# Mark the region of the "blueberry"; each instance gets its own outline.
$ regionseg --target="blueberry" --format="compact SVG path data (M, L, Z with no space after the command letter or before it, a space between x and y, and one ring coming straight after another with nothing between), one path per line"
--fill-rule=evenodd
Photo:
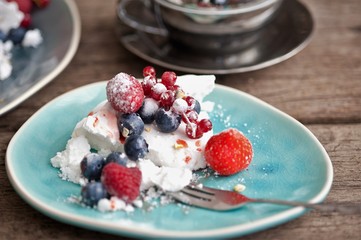
M8 35L8 39L12 41L15 44L20 44L23 40L26 33L26 29L21 27L17 27L19 28L14 28L9 31Z
M158 103L157 101L151 98L145 98L141 107L137 112L142 119L145 124L149 124L153 122L154 120L155 113L158 109L159 108Z
M104 163L104 158L100 155L96 153L90 153L85 156L82 160L80 165L83 176L89 180L96 180L96 181L100 179L101 174L105 161Z
M81 192L81 202L88 206L90 206L92 207L96 205L100 199L107 198L108 196L108 194L104 186L101 182L90 182L86 184L86 185L82 187Z
M130 113L132 114L124 114L118 117L118 126L120 134L124 136L125 137L127 137L134 134L139 135L143 132L144 128L144 123L140 116L139 115L135 113Z
M198 100L195 100L195 104L193 108L193 110L197 112L199 114L201 110L201 106Z
M121 165L126 166L126 165L128 158L125 153L117 152L112 152L107 156L105 161L105 165L109 163L114 162Z
M149 151L148 150L148 145L144 138L142 136L138 135L132 135L128 137L127 137L124 144L124 150L129 159L135 161L139 159L139 158L143 158Z
M155 116L155 122L160 131L163 132L167 133L174 132L179 126L181 122L181 115L178 114L171 111L167 111L163 108L159 108L156 113Z
M5 42L7 37L5 33L3 33L0 29L0 41Z

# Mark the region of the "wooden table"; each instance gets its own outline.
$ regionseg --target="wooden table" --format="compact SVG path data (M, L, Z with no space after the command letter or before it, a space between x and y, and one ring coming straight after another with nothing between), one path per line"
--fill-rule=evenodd
M313 132L327 150L334 167L334 182L326 202L342 201L351 202L361 202L361 22L361 2L357 0L302 0L312 12L316 23L314 37L307 48L289 60L269 68L244 74L217 76L217 82L249 93L269 103L297 119ZM120 45L114 36L115 7L116 1L77 0L82 22L82 37L78 51L71 63L55 80L15 109L0 118L0 239L124 239L119 237L91 231L60 223L45 216L26 204L16 193L10 184L5 171L5 155L7 146L11 138L24 122L42 106L57 96L70 90L89 83L108 79L120 71L127 72L138 76L144 66L148 63L131 54ZM277 227L247 236L239 239L328 239L361 239L361 215L324 214L312 211L299 218ZM158 68L161 72L166 69Z

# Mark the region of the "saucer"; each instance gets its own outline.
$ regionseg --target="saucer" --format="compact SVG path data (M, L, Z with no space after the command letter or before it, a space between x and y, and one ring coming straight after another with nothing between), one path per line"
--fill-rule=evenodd
M227 74L248 72L268 67L286 60L293 56L305 48L310 41L313 30L313 19L308 9L301 3L297 1L285 1L278 14L268 25L264 27L252 32L247 35L248 46L237 51L224 53L203 52L183 46L163 36L148 34L129 27L119 20L117 26L117 31L118 37L123 46L132 53L145 60L168 69L199 74ZM145 11L138 10L139 14ZM244 41L240 37L239 41Z

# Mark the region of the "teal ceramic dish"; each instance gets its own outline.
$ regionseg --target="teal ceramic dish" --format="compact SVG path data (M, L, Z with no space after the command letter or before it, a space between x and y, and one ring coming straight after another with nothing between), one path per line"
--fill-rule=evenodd
M11 141L7 149L6 160L7 173L12 184L20 196L33 207L48 216L65 223L94 230L125 236L147 238L201 238L206 239L231 237L243 235L269 228L291 220L304 214L306 210L301 207L287 207L268 204L249 204L237 210L225 212L217 212L173 203L158 207L151 211L139 209L132 213L119 212L101 213L96 210L82 207L69 201L69 196L79 196L81 186L59 179L57 170L50 165L50 158L64 149L76 123L101 101L105 99L105 82L100 82L76 89L57 98L46 105L36 113L20 128ZM216 103L215 108L211 115L215 131L218 132L229 127L239 128L251 141L254 148L254 159L247 170L229 177L210 177L202 180L204 185L219 188L230 189L239 182L246 186L244 193L250 197L256 197L303 201L318 203L324 200L331 187L333 176L333 168L328 155L320 143L308 129L294 119L264 102L243 92L219 85L215 89L206 99Z
M41 31L44 40L43 43L36 48L25 48L15 47L12 52L12 60L13 70L10 77L0 82L0 116L15 107L35 93L55 78L59 74L60 74L69 63L75 54L80 40L81 28L80 17L75 3L71 0L57 0L52 2L46 8L35 12L32 16L33 25Z

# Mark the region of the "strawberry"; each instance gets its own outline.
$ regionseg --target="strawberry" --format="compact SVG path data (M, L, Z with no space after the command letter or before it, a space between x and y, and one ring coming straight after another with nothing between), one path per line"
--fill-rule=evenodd
M107 191L110 195L115 196L124 200L125 202L130 203L136 199L139 195L142 176L141 172L138 168L134 167L128 168L122 165L115 163L109 163L103 168L101 177L101 181Z
M123 113L133 113L137 111L142 105L144 97L144 92L141 83L136 79L132 76L125 73L119 73L112 79L107 83L106 91L108 100L113 108L117 111Z
M205 147L205 159L209 167L221 175L231 175L241 171L248 167L252 159L253 155L252 145L248 139L240 132L237 129L231 128L225 130L220 133L213 136L209 139Z

